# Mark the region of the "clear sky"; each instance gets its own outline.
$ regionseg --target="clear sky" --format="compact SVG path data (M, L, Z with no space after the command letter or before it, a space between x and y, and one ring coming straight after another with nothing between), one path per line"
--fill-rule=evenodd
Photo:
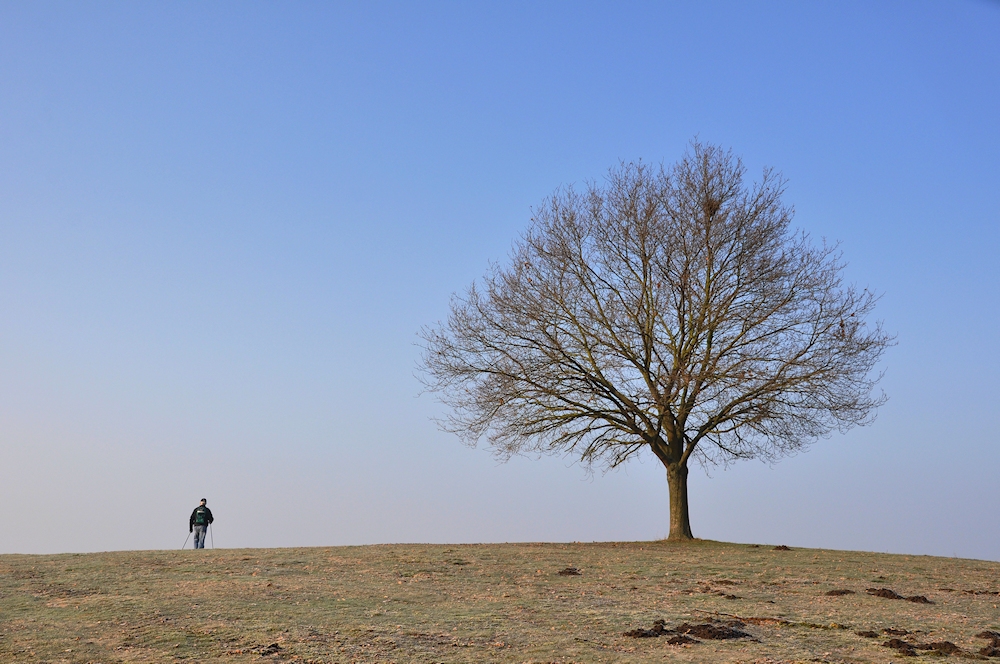
M558 186L600 178L621 159L673 163L693 137L733 148L755 177L768 164L784 173L799 229L843 244L849 280L884 293L878 311L899 342L884 357L886 403L873 426L832 437L772 467L756 462L691 473L692 526L696 536L721 540L1000 559L1000 453L997 424L1000 366L1000 3L972 0L905 2L506 3L0 2L0 553L180 548L190 512L204 496L217 517L214 544L225 547L427 542L614 540L663 538L668 528L666 473L651 457L615 472L590 474L567 458L517 459L505 465L437 430L430 418L443 410L415 379L417 329L445 317L449 299L505 256L537 205Z

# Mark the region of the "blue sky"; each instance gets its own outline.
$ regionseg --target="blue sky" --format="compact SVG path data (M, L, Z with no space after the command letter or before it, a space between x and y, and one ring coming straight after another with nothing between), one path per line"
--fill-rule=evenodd
M805 453L770 466L755 462L691 473L692 526L696 536L722 540L1000 559L997 411L1000 313L1000 3L970 0L949 2L647 3L0 3L0 505L0 553L180 547L189 511L205 496L216 514L216 545L229 547L421 542L653 539L668 532L665 472L651 459L592 477L568 458L519 459L500 465L483 449L468 449L430 422L442 409L415 380L417 329L445 317L449 299L503 258L541 200L559 186L599 179L620 160L675 161L692 138L733 148L755 176L767 165L784 173L799 229L842 244L850 280L883 293L877 314L899 338L882 363L889 400L872 426L822 440Z

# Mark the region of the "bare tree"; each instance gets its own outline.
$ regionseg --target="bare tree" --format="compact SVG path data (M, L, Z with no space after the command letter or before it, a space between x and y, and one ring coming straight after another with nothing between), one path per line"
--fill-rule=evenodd
M616 467L647 448L665 465L669 488L670 540L692 539L686 487L690 460L711 464L750 458L774 459L795 452L830 432L868 423L885 396L872 394L879 377L870 374L892 339L878 323L865 324L878 298L843 282L843 261L836 247L814 246L806 235L789 229L794 210L782 203L785 180L768 169L759 183L745 184L743 163L729 151L695 142L688 154L670 169L632 163L611 170L604 185L590 184L584 193L561 188L534 213L529 230L515 243L508 265L493 265L488 275L452 301L448 323L423 329L422 379L453 412L441 425L473 445L484 438L500 459L527 452L572 453L585 463Z

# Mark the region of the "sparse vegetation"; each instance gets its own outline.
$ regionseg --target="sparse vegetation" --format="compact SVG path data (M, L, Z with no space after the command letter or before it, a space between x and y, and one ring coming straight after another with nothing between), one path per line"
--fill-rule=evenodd
M1000 562L727 544L699 540L685 545L661 541L587 544L406 545L294 549L125 552L0 557L0 662L151 662L183 660L237 662L664 662L891 662L903 655L978 658L1000 654ZM868 588L886 589L901 597L925 597L934 604L886 599L889 593L869 594Z

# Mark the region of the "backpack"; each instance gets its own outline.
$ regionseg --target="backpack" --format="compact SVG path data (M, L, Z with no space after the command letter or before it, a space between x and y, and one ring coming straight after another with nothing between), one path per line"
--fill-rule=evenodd
M195 516L194 525L206 525L207 521L206 508L202 507L198 507L195 511Z

